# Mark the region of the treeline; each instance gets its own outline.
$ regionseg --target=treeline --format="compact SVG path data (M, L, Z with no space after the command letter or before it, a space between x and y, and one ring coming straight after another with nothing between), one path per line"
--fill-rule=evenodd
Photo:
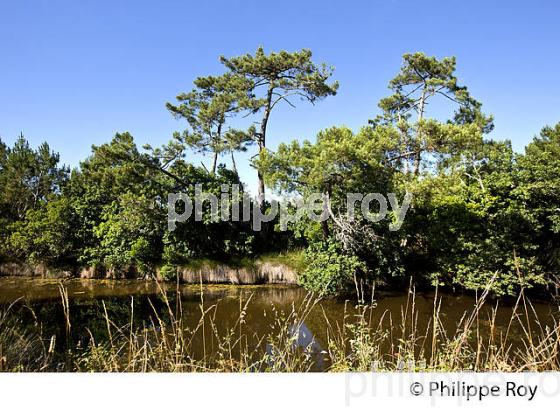
M402 285L411 276L417 284L448 286L477 290L489 285L496 294L516 294L521 288L544 288L554 282L560 270L560 126L544 127L522 154L514 153L508 141L492 141L483 136L493 129L493 118L483 113L482 106L456 78L454 58L437 59L420 53L405 54L400 72L389 82L390 95L379 102L380 114L356 132L341 126L320 131L315 141L282 143L274 153L266 147L267 126L277 105L314 102L336 94L338 84L330 81L333 69L312 62L309 50L265 54L261 48L253 55L222 59L226 71L221 75L196 78L192 91L178 95L177 102L166 107L187 126L162 147L137 147L130 133L117 134L111 142L93 148L92 155L72 170L60 165L59 158L46 143L33 150L22 135L11 148L0 142L0 218L1 258L58 267L99 266L140 277L153 275L157 266L169 280L175 276L175 267L202 258L224 260L292 249L304 249L307 267L299 273L302 286L323 293L363 292L375 284ZM255 148L258 154L252 161L259 177L257 205L266 212L265 186L304 197L317 192L323 193L330 218L322 223L304 218L282 233L274 220L261 232L252 232L250 222L214 221L206 211L202 223L189 219L170 232L167 228L167 194L180 191L192 194L194 184L203 184L205 191L220 195L221 185L240 183L235 161L236 152ZM412 204L399 231L390 231L391 218L374 222L358 212L352 220L347 217L346 193L395 193L399 199L412 193ZM196 166L187 160L188 152L211 153L211 164ZM219 162L228 157L229 168ZM258 126L239 126L244 121ZM429 107L438 106L437 116Z

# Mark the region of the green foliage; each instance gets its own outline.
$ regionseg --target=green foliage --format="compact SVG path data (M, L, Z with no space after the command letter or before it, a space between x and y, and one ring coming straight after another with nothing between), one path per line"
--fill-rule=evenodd
M493 127L493 119L482 114L480 110L481 104L470 96L467 87L458 85L458 80L455 75L456 65L456 57L447 57L440 60L434 57L430 57L420 52L403 55L403 64L399 73L389 82L389 88L395 93L381 100L379 106L383 111L383 120L391 122L405 121L409 119L412 112L417 111L419 121L423 119L428 100L437 96L442 96L458 105L458 109L454 113L453 122L461 125L468 124L476 124L485 132L491 131Z
M248 54L242 56L229 58L221 57L221 61L231 73L245 77L251 81L251 91L255 91L257 87L263 86L265 89L284 93L284 100L290 96L295 95L305 99L312 103L327 96L335 94L338 88L338 83L327 84L327 80L331 77L333 69L328 67L324 64L318 66L311 61L312 55L310 50L306 49L296 52L281 51L277 53L273 52L267 55L262 47L259 47L254 55ZM266 97L261 98L255 97L251 104L251 108L266 107L270 104ZM279 96L273 96L274 101L280 101Z
M81 164L80 170L74 172L66 193L71 197L81 224L77 234L83 244L79 259L84 264L99 264L119 269L135 267L139 274L153 273L155 266L161 262L179 265L193 257L223 258L227 255L252 254L252 233L248 224L213 221L209 211L209 203L205 202L203 208L203 221L197 222L192 218L180 224L174 232L167 231L167 198L169 193L180 191L192 196L194 192L194 184L201 184L205 192L220 196L221 186L239 182L237 174L219 166L214 174L179 159L164 166L161 157L142 153L137 148L131 135L126 133L116 135L112 142L93 148L93 155Z
M0 258L27 257L39 260L54 260L61 256L72 247L72 241L63 244L64 232L56 232L66 223L57 220L56 214L62 215L66 214L60 204L49 206L49 200L56 200L67 180L68 172L67 167L59 167L59 155L51 151L49 145L45 143L41 144L38 149L33 150L21 134L12 147L8 147L0 140ZM30 235L31 244L22 243ZM52 226L58 224L58 229ZM32 244L34 241L36 249Z
M76 241L74 234L78 226L77 218L68 198L58 198L37 209L28 211L24 220L15 222L10 228L11 233L8 239L8 248L11 255L22 259L26 259L33 263L43 263L50 266L55 266L69 264L75 264L79 245Z
M282 191L303 193L307 191L312 192L330 192L331 196L344 195L348 192L360 192L359 190L387 187L392 170L383 166L383 153L391 144L390 130L382 128L374 130L370 128L363 128L356 135L347 127L333 127L319 132L315 144L306 140L301 144L297 141L287 144L280 144L276 153L265 152L257 163L260 169L264 170L267 176L266 180L270 186Z
M298 280L299 284L310 290L323 295L334 295L347 292L351 290L357 280L356 277L366 270L364 263L354 256L345 255L339 243L333 241L328 242L313 244L305 251L305 261L307 268L299 275Z
M484 115L481 111L481 104L470 96L467 87L458 85L458 80L455 75L456 63L454 56L439 60L421 53L403 55L403 65L397 76L390 81L389 87L394 93L378 102L383 113L372 121L373 125L386 124L392 125L398 130L397 149L390 158L398 168L406 173L411 172L417 176L423 169L430 170L430 161L435 156L452 156L460 154L460 150L481 142L481 134L493 130L493 119ZM448 126L433 119L426 120L426 110L431 99L439 97L456 108L452 119L447 120ZM411 118L413 113L417 114L415 123Z
M155 198L158 194L159 174L150 167L146 165L134 142L133 137L128 133L116 135L110 143L98 147L94 146L92 156L80 164L80 168L74 171L64 194L70 198L80 222L75 234L82 245L78 260L82 263L88 264L118 261L118 256L105 262L104 257L112 253L123 252L121 262L130 258L128 245L137 238L131 237L120 240L115 238L116 234L128 235L125 218L130 217L135 226L131 227L129 232L137 233L141 229L138 225L138 217L134 218L136 210L126 210L127 204L131 206L141 205L145 210L147 198ZM112 246L117 246L112 252L106 249ZM104 237L108 232L111 237ZM153 225L153 221L146 222ZM135 203L135 198L140 199Z
M335 213L323 235L332 231L330 240L338 240L348 254L355 256L367 266L366 279L386 283L411 273L421 282L434 282L476 290L485 288L494 276L492 291L497 294L514 294L521 288L546 284L547 275L558 273L558 179L557 160L558 128L547 127L528 148L525 156L515 156L509 144L482 140L482 133L492 129L492 118L481 114L481 104L470 96L466 87L457 86L454 58L437 59L418 53L405 56L402 70L389 84L395 94L379 102L384 114L357 135L344 128L331 128L318 134L316 142L281 144L275 153L265 152L257 164L266 173L268 185L280 191L294 192L304 197L311 192L325 192ZM358 214L353 226L345 225L342 219L335 224L338 212L343 215L345 194L349 192L406 192L414 194L414 203L400 232L392 233L383 225L364 222ZM427 101L438 95L458 108L451 119L444 123L425 117ZM312 244L322 240L315 222L308 221L296 227ZM418 114L415 122L410 121L412 111Z
M538 259L545 269L556 274L560 273L560 122L552 127L548 126L543 128L539 136L534 139L532 143L527 146L525 155L520 157L518 161L519 187L512 192L518 199L518 203L525 217L530 223L533 228L531 239L532 243L538 250Z
M162 279L169 281L176 280L177 276L177 266L173 265L166 264L161 267L159 272Z
M12 148L7 148L2 142L0 149L0 209L4 218L15 221L23 219L27 211L31 209L36 209L46 202L49 195L59 192L66 180L68 171L65 167L58 167L59 155L51 151L48 143L43 143L37 150L33 150L21 134Z
M131 193L125 193L120 198L102 211L100 223L94 227L93 234L99 242L95 247L84 249L88 264L103 264L117 268L121 268L129 266L135 266L142 273L152 272L155 265L161 259L162 245L161 239L165 226L165 216L163 206L155 201L144 196L138 196Z
M443 170L442 174L422 181L421 188L426 195L417 198L417 208L411 222L414 230L419 230L419 226L429 226L425 232L416 236L416 240L424 244L423 251L431 276L442 284L454 284L470 289L483 289L495 275L496 279L492 284L492 290L497 294L514 294L521 288L545 284L547 268L539 261L542 248L535 241L544 232L534 221L535 214L526 207L524 198L527 186L521 178L519 163L525 160L514 154L509 143L486 142L479 150L464 153L462 162L451 164Z
M313 64L311 51L306 49L296 52L282 51L278 53L273 52L267 55L260 46L254 55L248 54L242 56L230 58L221 57L221 61L233 76L246 79L248 86L244 90L249 99L243 101L242 106L252 114L262 111L262 115L258 132L252 132L259 149L259 155L265 154L267 127L271 112L277 104L284 102L295 108L293 99L298 98L313 104L318 101L328 96L337 94L338 82L329 84L328 82L334 70L324 64L320 65ZM264 210L265 190L264 172L257 166L259 183L258 190L258 199L260 208Z
M180 104L176 106L168 103L166 108L177 118L182 118L186 120L190 128L181 133L174 133L174 140L165 151L166 156L179 155L186 147L190 147L196 152L204 153L209 152L213 153L212 174L216 171L218 156L225 152L230 152L232 156L235 151L245 151L247 145L251 143L255 131L253 126L246 132L236 129L226 128L227 120L252 104L247 90L251 87L251 82L244 77L227 73L219 77L211 76L197 78L194 82L195 88L190 92L181 94L176 98ZM164 152L156 150L154 155L160 155Z
M417 283L481 290L489 285L496 295L515 294L525 288L543 288L560 274L560 123L543 129L522 154L515 154L510 143L484 140L482 136L493 128L493 118L482 113L481 105L457 79L455 58L438 59L418 53L404 55L403 66L389 84L392 94L379 102L381 113L370 125L355 132L346 127L332 127L319 132L315 141L281 143L275 153L266 148L266 130L271 112L280 102L292 105L296 98L313 103L336 93L339 84L330 81L333 69L313 62L310 50L266 54L261 47L253 54L221 59L227 71L221 75L196 78L192 91L178 95L176 105L166 105L173 115L186 121L187 127L163 147L139 149L130 133L119 133L108 143L92 147L92 154L70 173L46 143L33 150L22 135L10 148L0 140L0 259L22 260L54 266L102 265L110 269L133 270L141 276L153 274L159 265L162 278L175 279L177 266L206 261L237 261L244 266L258 259L285 263L301 271L300 284L328 296L376 283L400 285L411 275ZM329 220L320 223L302 217L288 232L281 232L277 219L257 235L248 223L212 219L208 200L203 207L203 221L188 220L167 231L167 194L181 191L193 197L195 184L202 184L204 192L220 197L222 185L241 184L232 157L233 171L218 163L219 155L243 150L254 141L260 152L251 164L258 170L258 205L265 211L264 185L298 199L309 199L311 194L322 193ZM359 206L354 209L354 219L347 218L347 193L394 193L400 201L409 192L415 198L399 231L388 229L396 213L379 222L368 221ZM186 160L187 149L215 155L211 169L195 166ZM243 127L235 116L261 115L258 127ZM427 107L439 97L439 117L429 117ZM289 249L307 247L304 260Z

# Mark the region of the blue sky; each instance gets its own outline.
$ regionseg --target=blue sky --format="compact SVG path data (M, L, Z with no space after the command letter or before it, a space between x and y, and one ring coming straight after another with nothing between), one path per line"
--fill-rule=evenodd
M0 1L0 137L10 145L21 131L35 145L47 140L67 164L75 165L89 154L91 145L106 142L118 131L131 131L139 144L158 145L168 140L172 132L183 125L171 117L163 105L188 88L196 76L221 73L220 55L232 56L254 51L260 45L270 50L310 48L316 61L333 65L340 88L339 94L313 106L283 107L272 115L269 127L269 143L272 149L280 142L294 139L313 139L318 130L334 125L345 125L357 129L377 114L377 101L388 93L387 83L398 71L403 53L419 51L440 57L453 55L457 57L459 78L483 104L484 111L494 114L496 127L491 137L497 139L509 138L520 151L544 125L560 122L560 3L555 1L331 1L95 1ZM252 187L255 177L244 156L238 159L243 177Z

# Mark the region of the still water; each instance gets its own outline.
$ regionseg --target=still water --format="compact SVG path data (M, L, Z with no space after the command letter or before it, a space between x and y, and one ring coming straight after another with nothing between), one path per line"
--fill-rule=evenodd
M280 318L288 316L294 310L303 310L302 306L308 301L307 292L300 287L275 285L251 286L221 285L165 285L144 281L88 280L73 279L65 281L8 277L0 279L0 309L15 302L14 311L25 321L36 321L42 324L44 333L64 338L65 320L60 292L61 283L68 292L72 343L78 344L93 335L98 341L106 336L105 310L117 327L130 324L132 308L134 313L132 320L137 327L153 325L155 315L166 317L170 308L176 312L180 310L184 326L193 329L200 323L202 301L211 314L213 326L210 333L226 334L238 324L240 312L244 311L243 331L257 339L271 332ZM434 314L434 293L418 293L412 300L411 293L379 293L375 295L375 308L369 313L368 324L395 335L392 340L399 339L404 316L408 327L416 326L420 334L429 327ZM313 306L298 325L296 343L318 354L326 348L328 337L339 331L344 331L345 323L351 323L356 313L352 302L334 299L325 299ZM524 331L522 325L510 325L513 309L513 302L489 300L484 306L479 317L480 332L487 332L494 316L494 331L498 334L508 332L510 340L521 339ZM459 294L441 294L440 321L449 336L453 336L462 318L473 310L477 300L472 296ZM552 325L559 312L558 303L533 303L529 313L533 329ZM192 343L193 355L202 355L202 336ZM381 348L389 353L392 347L388 345ZM210 350L212 337L209 333L206 343L210 340ZM166 305L163 291L169 299ZM410 314L414 304L414 315ZM523 313L518 312L524 322Z

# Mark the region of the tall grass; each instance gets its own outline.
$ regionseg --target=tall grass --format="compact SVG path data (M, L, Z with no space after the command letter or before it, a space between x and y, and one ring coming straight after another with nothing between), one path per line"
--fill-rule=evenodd
M57 341L48 335L43 335L40 323L24 329L9 307L0 313L0 371L50 371L55 370L113 372L244 372L267 371L279 372L338 371L396 371L404 369L411 371L537 371L560 370L560 323L554 321L552 326L541 325L531 303L522 290L515 304L506 331L498 331L496 324L497 306L483 314L482 307L490 303L487 291L481 294L472 310L466 312L453 329L443 326L441 298L436 291L431 318L427 326L419 327L415 291L412 286L399 317L393 317L388 311L378 312L373 294L370 302L356 306L347 302L343 322L332 321L323 310L324 323L328 343L321 352L312 344L298 346L298 334L308 315L315 309L322 309L319 297L309 294L302 303L294 304L288 312L272 309L273 323L261 334L251 333L246 325L247 310L252 298L240 299L237 321L224 332L216 321L217 304L206 304L202 289L199 303L200 321L191 329L185 324L178 287L175 304L170 301L170 295L162 291L164 312L152 305L153 315L150 321L139 327L134 326L134 302L130 306L130 322L124 326L117 325L111 318L103 304L107 337L97 341L90 331L88 342L74 347L70 342L72 330L71 315L66 290L60 287L65 317L66 349L62 359L53 353ZM513 326L523 329L521 335L511 336Z

